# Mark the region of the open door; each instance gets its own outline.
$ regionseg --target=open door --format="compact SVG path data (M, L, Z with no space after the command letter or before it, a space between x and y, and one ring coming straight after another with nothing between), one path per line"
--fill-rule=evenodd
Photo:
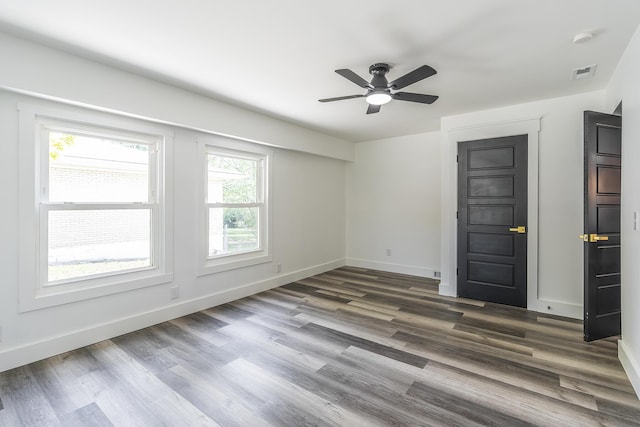
M621 334L620 267L620 199L621 177L621 117L592 111L584 111L584 234L580 236L584 243L584 341L590 341Z

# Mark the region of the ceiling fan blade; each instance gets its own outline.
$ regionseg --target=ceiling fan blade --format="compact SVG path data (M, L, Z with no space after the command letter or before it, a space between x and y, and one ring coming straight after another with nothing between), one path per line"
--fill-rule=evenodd
M348 96L336 97L332 98L320 99L317 101L322 102L330 102L343 100L357 98L365 97L365 95L350 95Z
M427 65L424 65L408 73L389 83L388 87L398 90L424 79L429 77L437 73L435 69Z
M436 101L439 97L438 96L422 94L414 93L402 92L398 92L391 95L394 100L398 100L414 102L427 104L431 104Z
M348 69L339 69L334 71L335 72L354 83L359 86L363 88L371 88L370 83L365 80L354 72Z
M380 111L381 107L381 105L377 105L369 104L366 114L370 114L377 113Z

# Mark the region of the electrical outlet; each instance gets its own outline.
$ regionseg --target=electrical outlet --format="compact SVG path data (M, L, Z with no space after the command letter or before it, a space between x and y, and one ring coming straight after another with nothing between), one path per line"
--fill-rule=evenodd
M391 256L391 249L386 249L386 256Z
M170 288L170 293L171 299L175 299L179 298L179 288L178 286L174 286Z
M280 263L277 263L276 266L276 272L279 273L282 271L282 267Z
M434 271L434 278L441 278L441 272L439 271Z

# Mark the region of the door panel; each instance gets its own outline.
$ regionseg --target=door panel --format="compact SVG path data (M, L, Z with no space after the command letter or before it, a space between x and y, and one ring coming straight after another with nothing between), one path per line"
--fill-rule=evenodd
M480 254L484 253L489 255L508 256L510 257L514 255L514 235L509 235L485 233L474 233L470 232L468 235L468 253L476 254Z
M620 203L621 151L621 117L589 111L584 112L585 195L584 215L585 235L596 235L607 240L595 240L588 238L584 242L584 339L589 341L620 334Z
M614 194L619 195L620 191L621 177L621 172L619 166L597 166L597 193L602 195L607 194Z
M480 284L488 284L501 286L514 287L513 265L478 261L468 261L468 281Z
M614 285L608 285L599 287L597 297L599 301L597 315L605 315L620 308L620 286Z
M469 178L469 198L486 197L513 197L514 191L514 186L513 177L501 177L473 177Z
M468 154L468 166L469 170L482 169L514 168L514 151L512 147L506 147L502 148L492 147L492 148L471 150Z
M458 208L458 292L460 296L494 302L526 307L526 234L509 231L510 227L527 226L527 135L462 142L458 145Z
M620 129L605 127L597 127L597 154L605 154L619 156L621 155Z
M620 229L620 206L609 206L606 205L602 206L597 206L597 234L605 234L618 233Z
M602 246L597 248L596 252L597 264L597 269L596 271L598 276L615 274L619 274L620 264L620 246Z
M488 205L483 206L472 206L468 207L468 216L470 225L494 225L509 226L514 224L514 211L512 206Z

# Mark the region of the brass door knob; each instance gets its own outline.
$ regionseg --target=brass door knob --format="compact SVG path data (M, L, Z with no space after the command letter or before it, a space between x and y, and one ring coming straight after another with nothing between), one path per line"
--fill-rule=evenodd
M522 234L526 233L526 227L524 226L516 226L518 227L510 228L509 227L509 231L512 232L516 232L520 234Z

